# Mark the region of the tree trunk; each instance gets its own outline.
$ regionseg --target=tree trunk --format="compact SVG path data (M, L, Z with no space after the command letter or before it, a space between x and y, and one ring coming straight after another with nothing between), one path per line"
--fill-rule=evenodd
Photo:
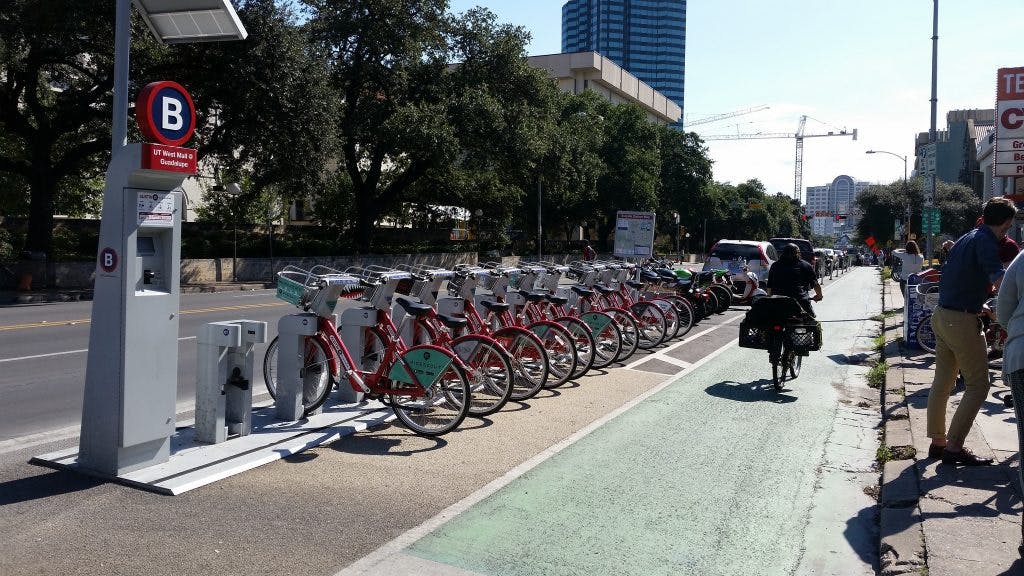
M369 253L372 247L373 236L375 229L374 223L379 214L379 209L375 200L376 196L372 189L367 190L356 188L354 202L356 209L356 219L352 228L354 236L353 240L357 250L361 253Z
M47 285L46 262L52 259L52 244L54 224L54 203L56 191L56 183L47 171L36 171L30 181L30 200L28 228L24 256L29 257L23 264L21 289L39 288Z

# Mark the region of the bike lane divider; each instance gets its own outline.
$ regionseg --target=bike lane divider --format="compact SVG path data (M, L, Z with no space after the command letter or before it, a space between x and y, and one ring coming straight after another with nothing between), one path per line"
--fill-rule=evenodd
M805 553L799 546L811 517L812 499L837 410L836 385L846 380L849 366L832 358L855 349L860 330L840 330L837 325L827 327L826 347L805 361L804 374L782 394L773 391L765 352L736 348L728 363L707 364L736 345L730 341L677 375L537 456L343 570L338 575L413 573L448 574L568 574L591 573L686 574L792 573ZM850 307L836 301L821 316L845 317ZM851 550L841 550L840 557L857 557ZM867 319L865 314L848 319L854 323Z

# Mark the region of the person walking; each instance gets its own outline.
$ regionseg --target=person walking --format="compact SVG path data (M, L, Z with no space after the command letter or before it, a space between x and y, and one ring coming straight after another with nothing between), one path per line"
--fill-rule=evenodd
M1017 255L1008 266L997 297L996 312L997 320L1007 331L1007 338L1003 351L1003 380L1011 389L1012 404L1015 412L1019 446L1019 454L1024 453L1024 401L1019 402L1015 400L1024 398L1024 257ZM1018 466L1020 486L1024 489L1024 468ZM1022 517L1022 541L1019 551L1024 557L1024 517Z
M992 285L998 286L1004 272L998 258L998 244L1013 223L1017 208L1008 198L996 197L986 202L983 211L983 223L958 239L951 248L940 280L939 303L931 319L936 341L935 372L927 403L927 433L931 441L928 454L930 458L941 458L945 464L975 466L992 464L992 459L979 457L962 445L989 390L988 360L980 315L983 311ZM947 403L958 371L964 375L966 390L946 432Z
M801 258L799 247L791 243L784 246L779 260L770 267L767 279L767 294L775 296L788 296L795 299L808 315L815 316L811 303L812 297L808 294L811 289L815 292L814 301L821 301L823 297L822 290L813 267Z
M591 246L589 242L585 242L582 252L583 252L583 259L586 261L591 261L596 260L597 254L593 247Z

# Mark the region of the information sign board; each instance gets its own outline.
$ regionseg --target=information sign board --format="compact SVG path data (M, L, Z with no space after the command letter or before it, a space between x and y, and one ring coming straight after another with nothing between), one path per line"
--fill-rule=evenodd
M653 248L655 233L655 212L618 211L616 217L616 225L614 241L614 255L620 257L650 257L653 253Z
M997 77L996 132L994 177L1024 177L1024 67L998 69Z

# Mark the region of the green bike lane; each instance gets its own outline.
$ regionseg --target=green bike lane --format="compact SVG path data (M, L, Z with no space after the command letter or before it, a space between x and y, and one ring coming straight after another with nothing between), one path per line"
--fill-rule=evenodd
M766 352L727 345L673 379L510 474L499 490L471 497L346 569L343 574L405 574L572 575L583 574L706 575L823 573L824 565L841 574L874 574L863 540L871 520L849 486L823 495L823 466L844 466L828 448L830 436L835 443L836 423L849 415L844 390L850 379L865 372L849 362L864 350L878 324L869 319L880 312L877 270L862 267L834 282L816 308L824 329L824 349L805 359L802 374L781 393L774 391Z

